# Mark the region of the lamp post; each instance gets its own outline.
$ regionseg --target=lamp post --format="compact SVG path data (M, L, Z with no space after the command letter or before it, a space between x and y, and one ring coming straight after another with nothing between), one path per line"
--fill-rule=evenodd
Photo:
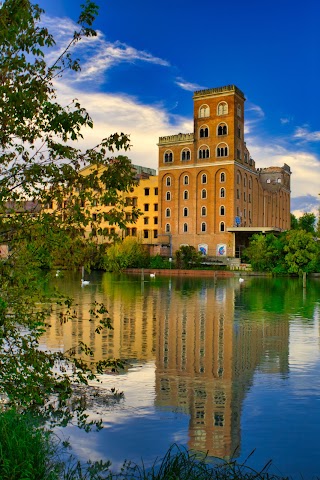
M169 259L170 269L170 274L171 272L172 258L173 257L169 257L168 261Z

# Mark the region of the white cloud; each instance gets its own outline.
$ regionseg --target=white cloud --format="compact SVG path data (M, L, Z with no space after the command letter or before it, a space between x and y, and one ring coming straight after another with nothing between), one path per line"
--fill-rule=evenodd
M290 123L291 119L286 117L282 117L284 118L280 118L280 123L283 125Z
M320 141L320 131L318 131L310 132L307 127L303 126L305 127L297 127L295 131L293 136L295 139L302 140L302 142L316 142Z
M98 30L96 37L84 37L72 47L73 57L81 57L81 71L71 77L73 82L94 81L96 84L104 80L104 74L111 68L121 63L132 63L140 61L166 67L170 66L169 62L153 55L146 51L137 49L119 41L113 42L108 42L102 32ZM59 18L44 16L44 22L55 39L57 47L47 53L46 59L49 64L54 62L59 55L63 52L65 47L73 37L74 32L78 26L68 18ZM66 72L65 80L70 75Z
M191 91L193 92L199 90L205 89L207 87L203 87L195 83L191 83L184 80L180 77L177 77L175 82L176 84L177 85L184 90Z

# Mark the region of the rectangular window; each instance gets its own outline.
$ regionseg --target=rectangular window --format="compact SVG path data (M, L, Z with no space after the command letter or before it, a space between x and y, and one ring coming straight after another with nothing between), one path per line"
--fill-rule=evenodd
M144 217L144 224L147 225L149 224L149 217Z
M136 207L138 202L136 201L139 200L135 197L133 198L132 199L132 206L135 206Z
M244 159L245 163L248 163L248 155L246 152L244 155Z
M241 160L241 153L240 149L237 149L237 159L240 160Z
M132 228L132 236L137 236L137 228Z
M246 194L245 190L243 194L244 200L245 202L246 200Z
M158 238L158 230L154 230L154 237L155 239Z
M237 199L240 199L240 191L241 190L237 189Z
M158 211L158 204L154 204L154 211Z
M249 193L248 198L249 203L251 203L251 193Z
M147 239L149 238L149 231L148 230L144 230L144 238Z
M237 130L237 134L239 139L241 138L241 130L239 126L238 126Z
M150 188L145 188L144 191L145 196L149 196L150 192Z
M158 195L158 187L155 187L154 190L154 195Z
M97 220L97 215L98 214L94 213L92 215L92 220L95 221Z
M134 200L129 197L126 197L125 204L125 206L131 206L132 204L132 200Z
M149 204L144 204L144 211L149 211Z
M157 225L158 223L158 217L154 217L154 225Z
M246 218L246 210L245 208L243 214L244 218Z
M128 213L127 211L126 216L126 221L130 221L131 219L131 213Z

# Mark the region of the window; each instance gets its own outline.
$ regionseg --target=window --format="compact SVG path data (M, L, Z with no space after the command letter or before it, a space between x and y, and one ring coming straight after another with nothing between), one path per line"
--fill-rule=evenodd
M144 238L147 239L149 238L149 231L148 230L144 230Z
M245 163L248 163L248 155L246 151L244 154L244 159Z
M238 124L237 129L237 135L240 140L241 138L241 128Z
M221 172L220 177L220 182L223 183L225 182L226 178L226 176L224 172Z
M154 223L153 221L154 225L156 225L158 224L158 217L154 217Z
M241 107L238 103L237 108L237 116L240 117L241 117Z
M164 155L164 162L166 163L173 162L173 153L170 151L166 151Z
M251 193L248 194L248 200L250 204L251 202Z
M241 150L239 149L237 149L237 159L240 160L241 160Z
M277 183L281 183L281 178L277 178Z
M132 228L131 232L132 236L137 236L137 228L133 227L135 228Z
M237 199L240 199L240 191L241 190L237 189Z
M210 110L208 105L202 105L199 109L199 118L201 118L208 117L210 114Z
M144 194L145 196L149 196L150 192L150 188L144 188Z
M220 144L217 148L217 157L224 157L228 156L228 146L224 144Z
M220 216L224 216L225 214L225 207L224 206L220 206Z
M227 135L227 125L225 124L220 124L218 127L218 128L217 132L218 136Z
M171 177L167 177L166 180L166 186L171 186Z
M206 232L206 222L202 222L201 225L201 232Z
M271 183L271 179L269 177L266 182L266 183L270 184Z
M220 232L224 232L225 230L225 223L224 222L220 222Z
M171 192L167 191L169 192L166 192L166 200L169 201L171 200Z
M224 102L220 102L217 107L217 115L221 115L228 114L228 105L227 103L223 101Z
M183 194L183 196L184 200L188 200L189 198L189 193L186 189Z
M154 204L154 211L158 211L158 204Z
M208 158L210 157L210 153L209 148L205 147L200 147L199 151L198 152L198 158L201 159Z
M237 173L237 183L239 186L240 182L240 175L241 174Z
M98 214L94 213L92 215L92 220L95 221L97 220L97 215Z
M144 204L144 211L149 211L149 204Z
M167 223L165 227L166 234L167 233L171 232L170 231L170 224Z
M249 180L249 189L251 189L252 183L250 177Z
M147 225L149 224L149 217L144 217L144 224Z
M207 191L206 189L202 189L201 193L201 197L202 199L206 199L207 197Z
M207 182L207 175L205 174L203 174L201 179L201 183L204 184L208 183Z
M131 221L132 215L131 217L131 213L127 212L125 215L126 217L126 221Z
M185 207L183 210L183 216L186 217L188 216L188 208Z
M244 178L244 182L243 180L244 186L245 188L247 184L247 179L245 175Z
M165 215L168 219L171 215L171 211L170 208L167 208L165 211Z
M191 153L189 149L183 149L181 153L181 160L183 161L192 159L191 158Z
M188 185L189 183L189 176L187 175L185 175L183 181L184 185Z
M183 228L184 233L187 233L188 231L188 224L186 223L184 223Z
M158 195L158 187L155 187L154 190L154 195Z
M220 198L225 198L225 188L221 188L220 191Z
M245 208L243 214L244 218L246 218L246 210Z
M202 206L201 209L201 216L206 216L207 214L207 210L205 206Z
M199 134L200 138L210 137L209 136L209 131L208 127L201 127L200 130L200 136Z
M133 197L135 198L132 198L132 206L137 206L138 202L138 198L137 197Z
M246 193L244 190L243 194L243 198L245 202L246 200Z
M154 230L153 232L155 240L157 237L158 239L158 230Z

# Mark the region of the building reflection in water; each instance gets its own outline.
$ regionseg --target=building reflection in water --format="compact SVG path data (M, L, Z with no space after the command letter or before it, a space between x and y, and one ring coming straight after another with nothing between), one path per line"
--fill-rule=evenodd
M156 361L155 399L156 407L182 411L190 416L189 429L189 449L207 452L211 456L230 458L240 455L241 438L240 423L243 398L251 385L255 371L262 368L265 373L279 373L286 376L288 369L289 324L287 315L278 315L275 322L274 314L255 310L246 309L241 306L241 289L250 288L250 281L241 284L234 278L220 280L175 278L144 282L137 278L117 280L107 273L100 282L80 291L75 282L69 281L64 286L76 301L77 319L62 326L53 317L52 326L46 337L46 344L50 347L67 349L82 341L94 349L96 361L110 357L143 361ZM96 325L94 321L89 321L89 303L95 301L105 303L113 322L114 330L97 335L95 331Z

